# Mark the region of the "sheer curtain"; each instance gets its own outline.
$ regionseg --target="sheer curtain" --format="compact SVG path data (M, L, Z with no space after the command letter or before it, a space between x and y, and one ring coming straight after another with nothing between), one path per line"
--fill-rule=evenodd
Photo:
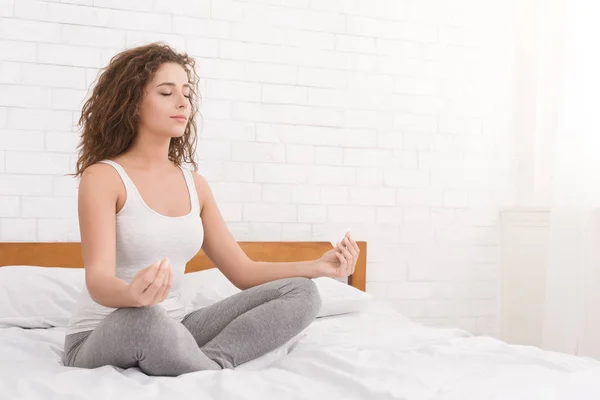
M545 16L545 23L538 24L538 51L549 74L538 74L538 102L545 102L544 113L538 113L537 136L537 151L543 164L545 175L548 179L535 182L540 187L546 187L547 200L550 210L550 227L548 245L545 308L542 341L542 347L546 349L600 358L600 117L600 4L595 0L536 1L538 16Z

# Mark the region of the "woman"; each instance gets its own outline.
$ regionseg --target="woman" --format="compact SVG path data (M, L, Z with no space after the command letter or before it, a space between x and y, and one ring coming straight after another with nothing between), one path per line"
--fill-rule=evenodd
M312 278L320 276L345 277L353 272L359 249L348 233L340 244L317 260L289 263L254 262L248 258L227 229L206 179L195 172L197 78L194 60L159 42L126 50L116 55L102 72L89 99L85 102L79 122L83 129L75 176L80 176L78 207L86 284L67 328L64 351L64 365L89 368L111 365L122 368L138 367L148 375L174 376L194 371L233 368L281 346L309 325L320 309L321 300ZM187 313L178 293L186 263L201 249L241 292L207 307ZM182 162L192 163L194 171L183 167Z

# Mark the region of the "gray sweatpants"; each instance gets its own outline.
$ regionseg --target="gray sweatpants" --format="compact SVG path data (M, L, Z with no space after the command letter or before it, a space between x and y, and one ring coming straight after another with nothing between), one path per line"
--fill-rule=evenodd
M139 367L146 375L163 376L176 376L186 373L203 370L232 369L241 364L254 359L279 347L299 333L313 321L321 308L321 299L315 284L310 278L294 277L269 282L244 290L209 306L188 313L181 322L173 320L160 305L117 309L102 320L94 330L66 335L63 361L65 366L87 368L95 368L110 364L122 368Z

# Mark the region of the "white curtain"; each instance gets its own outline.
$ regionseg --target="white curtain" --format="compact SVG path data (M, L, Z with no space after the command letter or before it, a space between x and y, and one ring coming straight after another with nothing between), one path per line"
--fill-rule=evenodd
M538 120L536 133L539 159L544 170L535 175L549 178L536 180L537 187L545 187L550 211L550 227L547 266L545 308L542 341L542 347L546 349L600 358L600 116L600 4L595 0L536 0L538 23L538 55L540 60L537 78L538 106Z

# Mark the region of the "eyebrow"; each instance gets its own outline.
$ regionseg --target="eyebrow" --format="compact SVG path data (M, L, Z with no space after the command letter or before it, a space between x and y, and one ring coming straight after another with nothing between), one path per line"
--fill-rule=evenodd
M164 82L156 86L158 87L164 85L172 86L176 86L176 84L172 82ZM190 85L189 84L185 84L182 86L190 88Z

